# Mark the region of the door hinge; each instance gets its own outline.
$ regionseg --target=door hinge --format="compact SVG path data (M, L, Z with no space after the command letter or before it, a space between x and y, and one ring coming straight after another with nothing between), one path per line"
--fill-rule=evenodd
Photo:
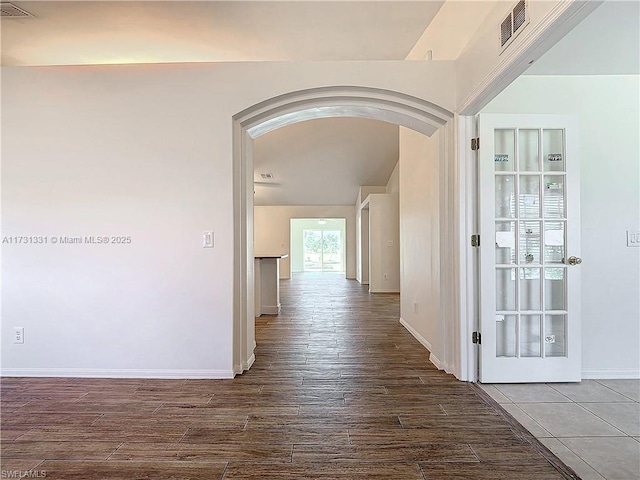
M474 247L479 247L480 245L480 235L478 234L475 234L471 235L471 246Z
M481 344L481 334L478 332L473 332L472 335L472 343L475 344Z
M480 146L480 138L478 137L471 139L471 150L474 151L479 150Z

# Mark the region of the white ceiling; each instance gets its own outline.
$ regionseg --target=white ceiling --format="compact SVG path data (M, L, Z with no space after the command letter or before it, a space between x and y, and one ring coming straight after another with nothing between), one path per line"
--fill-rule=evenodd
M286 126L254 140L255 205L355 205L359 185L385 185L398 161L398 126L368 119L352 118L333 118L308 121ZM273 173L274 180L262 180L260 173Z
M319 60L404 60L442 5L444 0L413 1L148 1L12 1L35 17L2 19L2 65L66 65L144 63L263 61Z
M640 74L640 1L606 1L562 39L526 71L525 75L605 75Z

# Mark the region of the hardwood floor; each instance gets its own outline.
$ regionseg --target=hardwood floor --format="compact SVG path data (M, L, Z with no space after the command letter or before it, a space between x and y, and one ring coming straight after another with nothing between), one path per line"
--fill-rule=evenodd
M366 287L333 275L303 275L282 283L282 314L256 319L256 362L250 371L232 380L182 380L2 378L2 471L46 472L46 479L225 479L341 479L408 480L493 479L544 480L577 478L475 386L460 382L429 364L427 351L399 324L399 295L367 293Z

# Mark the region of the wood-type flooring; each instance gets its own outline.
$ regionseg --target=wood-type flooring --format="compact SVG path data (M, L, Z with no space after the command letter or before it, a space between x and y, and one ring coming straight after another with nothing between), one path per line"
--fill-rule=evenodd
M181 380L53 378L1 378L2 478L16 478L16 472L29 478L102 480L131 479L175 480L328 479L417 480L555 480L577 477L517 424L475 385L460 382L430 364L428 351L399 324L399 295L368 293L366 286L334 274L304 274L281 282L283 308L280 315L256 318L256 360L251 370L231 380Z

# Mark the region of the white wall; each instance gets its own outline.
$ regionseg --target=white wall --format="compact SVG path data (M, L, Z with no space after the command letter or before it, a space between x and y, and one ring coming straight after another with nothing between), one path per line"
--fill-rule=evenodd
M357 217L358 228L356 233L358 237L356 246L359 247L357 254L357 279L361 284L369 285L369 208L365 209L359 209Z
M290 228L290 221L294 218L302 218L306 219L313 218L321 219L326 218L344 218L346 222L345 244L346 252L346 277L352 279L356 276L356 241L355 206L254 206L254 246L255 252L267 251L282 252L292 255ZM280 272L280 279L291 278L292 267L291 258L281 259Z
M370 194L369 199L369 291L373 293L380 292L400 292L399 219L398 194Z
M441 364L443 360L442 332L440 322L440 241L439 164L440 132L429 137L401 127L400 132L400 159L399 163L400 203L400 251L401 313L402 323L430 350L434 363Z
M2 373L6 374L37 375L190 376L220 377L233 375L233 233L232 116L250 106L286 92L330 85L359 85L394 90L429 100L449 110L454 108L453 65L448 62L259 62L247 64L149 65L17 68L2 68L2 235L83 236L132 236L131 245L2 245ZM25 326L25 345L11 344L11 331L13 326ZM202 232L215 231L215 248L202 249ZM355 255L351 256L348 274L355 277ZM325 212L321 216L344 216Z
M581 218L582 296L583 378L611 378L627 376L640 376L640 248L626 247L626 230L640 231L640 159L639 154L640 136L640 76L567 76L563 77L523 76L516 81L485 108L483 112L498 113L550 113L575 114L579 117L581 168Z
M386 186L385 187L385 193L390 194L398 194L399 190L399 161L395 167L390 176Z
M342 219L324 218L324 224L319 224L319 219L292 219L290 225L290 265L291 273L297 273L304 272L304 230L339 231L342 244L342 262L343 272L346 272L346 219Z
M356 222L357 226L356 233L356 263L356 278L360 283L369 285L369 209L363 210L361 207L363 201L372 193L382 193L386 192L386 186L362 186L359 190L355 205L356 209Z
M360 187L356 203L358 207L362 204L370 194L375 193L386 193L387 187L385 186L363 186ZM393 176L393 171L392 174Z

